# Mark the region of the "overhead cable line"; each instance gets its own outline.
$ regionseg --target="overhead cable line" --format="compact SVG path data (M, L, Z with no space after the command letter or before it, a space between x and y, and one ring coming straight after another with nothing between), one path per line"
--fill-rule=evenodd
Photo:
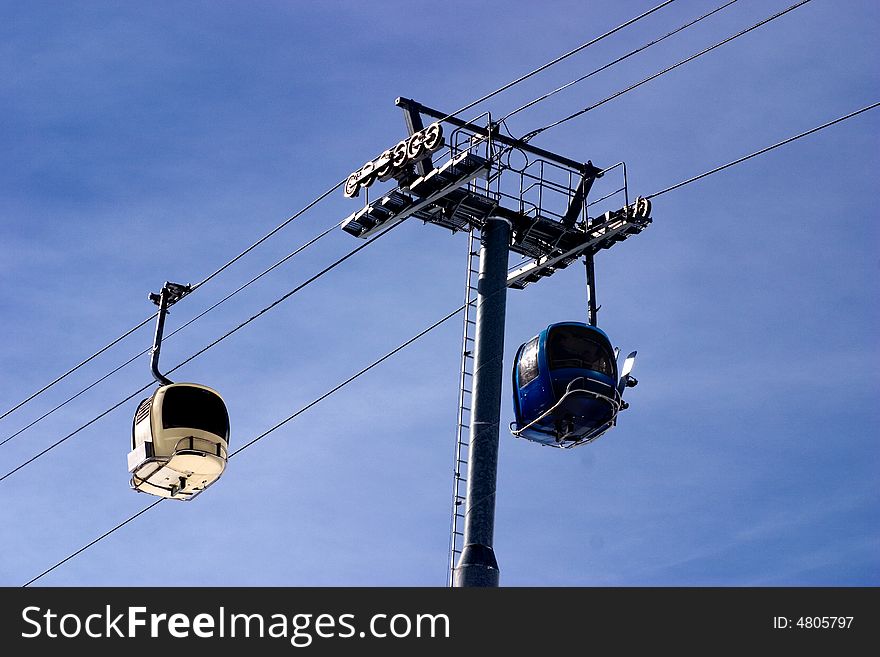
M0 421L84 366L134 332L150 322L155 318L157 313L154 313L79 363L0 415ZM261 244L341 187L345 183L345 179L332 187L269 232L198 283L192 286L191 292L205 284Z
M390 357L463 310L469 304L464 304L457 309L371 364L311 402L287 418L247 443L230 455L231 458L256 442L260 440L332 394ZM880 106L880 101L767 147L726 164L708 171L649 195L645 198L653 198L730 167L838 123ZM159 499L149 505L49 568L27 582L22 587L26 587L33 583L102 540L160 503L164 499Z
M653 8L625 22L595 38L542 65L537 68L469 103L443 118L440 122L456 116L536 75L564 60L571 56L633 24L672 3L675 0L666 0Z
M152 348L148 348L134 356L90 384L51 409L42 415L0 441L0 447L18 436L37 424L86 392L133 362L141 356L149 352Z
M575 54L633 24L675 1L666 0L656 6L552 60L466 105L446 116L444 120L451 118L509 89ZM192 291L202 286L275 234L306 211L335 191L345 183L345 178L337 184L240 253L198 283L192 286ZM24 400L0 415L0 420L41 394L101 354L138 329L150 322L157 315L154 313L122 335Z
M221 299L168 334L166 340L212 311L255 282L341 226L343 222L338 222L299 247ZM1 446L35 425L61 408L136 360L151 351L152 347L148 347L65 400L14 433L0 441Z
M172 373L218 344L255 320L353 256L392 230L397 226L392 226L387 230L377 234L335 261L261 310L222 335L169 370L168 374ZM153 385L152 381L147 384L68 434L17 466L0 477L0 483L13 474L36 460L120 406Z
M735 3L738 0L729 0L726 3L686 23L662 36L647 43L608 63L537 98L534 99L510 112L500 119L499 123L551 97L564 90L589 78L629 58L696 24Z
M264 308L225 333L169 370L168 374L172 373L207 351L277 306L310 284L352 257L380 238L388 234L397 226L402 224L396 224L388 229L373 236L335 261Z
M793 136L769 146L712 169L688 179L675 184L645 197L651 199L716 173L782 146L851 118L880 106L880 101L872 104L811 129Z
M22 585L22 588L27 587L44 576L99 542L127 524L156 506L165 499L160 498L127 519L93 540L84 546Z
M221 299L168 334L165 338L166 340L187 327L266 275L310 246L340 227L346 220L342 220L306 242ZM138 358L150 352L153 347L148 347L69 397L25 426L0 441L0 447L46 418L136 360ZM218 270L208 278L199 283L200 286L222 270ZM309 206L301 210L299 214L314 206L317 200ZM253 249L260 241L248 248ZM147 321L155 317L154 313ZM277 232L283 225L273 231ZM333 188L338 189L339 185ZM231 260L226 266L232 263Z
M754 152L654 193L646 196L648 199L656 197L748 160L782 146L873 109L880 107L880 101L838 118ZM1 482L15 472L57 446L149 387L151 382L116 404L38 454L1 477ZM244 322L170 370L172 372L206 351L248 323L256 318L281 301L279 300ZM316 276L321 275L355 253L351 252ZM369 240L354 251L359 250L385 233L380 233ZM315 278L314 277L286 295L282 299L286 298Z
M273 229L201 281L192 286L192 292L211 280L233 264L280 231L293 221L322 201L345 184L345 178L321 194L300 210Z
M422 337L440 326L463 310L468 304L464 304L385 354L304 406L292 414L249 441L229 455L230 459L291 421L300 415L398 353ZM96 538L22 585L22 587L27 587L49 573L112 534L162 502L166 498L160 498Z
M33 462L91 425L95 422L104 417L127 402L152 386L154 382L151 381L91 419L76 429L34 455L0 477L1 482L16 472Z
M718 48L806 4L812 0L801 0L801 1L761 21L674 64L595 103L554 122L530 132L521 139L526 142L541 133L584 114L603 105L608 102L693 60Z
M291 421L301 414L382 363L425 335L437 328L463 310L467 304L463 304L454 310L448 313L442 318L396 347L341 383L337 385L263 433L248 442L230 454L230 458L236 455L287 423Z
M156 316L156 312L131 328L115 339L61 375L6 411L0 417L0 421L58 383L62 380L82 367L148 323Z

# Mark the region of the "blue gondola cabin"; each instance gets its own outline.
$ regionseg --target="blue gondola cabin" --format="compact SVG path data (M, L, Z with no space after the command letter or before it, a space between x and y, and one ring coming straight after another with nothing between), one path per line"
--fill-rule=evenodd
M598 327L576 322L565 322L551 325L518 349L513 370L514 409L516 420L511 426L513 434L548 446L569 447L593 441L614 425L619 411L627 406L621 401L624 388L637 383L629 374L636 352L630 354L624 367L622 376L618 376L616 353L607 335Z

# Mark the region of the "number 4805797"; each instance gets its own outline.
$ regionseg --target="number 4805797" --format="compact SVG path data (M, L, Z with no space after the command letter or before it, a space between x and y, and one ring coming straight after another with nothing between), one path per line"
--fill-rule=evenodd
M822 629L835 628L846 629L851 627L854 617L850 616L830 617L825 616L821 617L808 617L800 617L795 624L798 627L804 629Z

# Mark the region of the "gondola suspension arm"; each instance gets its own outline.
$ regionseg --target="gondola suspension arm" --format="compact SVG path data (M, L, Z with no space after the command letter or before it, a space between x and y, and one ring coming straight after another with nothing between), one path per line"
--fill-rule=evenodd
M158 368L161 345L164 329L165 318L169 308L192 290L192 286L172 283L166 281L160 293L153 293L149 294L149 300L159 307L153 346L151 352L151 371L156 381L163 385L169 385L174 383L161 373Z
M597 326L597 312L599 307L597 305L594 260L594 255L591 253L584 256L584 261L586 276L586 283L588 310L588 323L592 326Z

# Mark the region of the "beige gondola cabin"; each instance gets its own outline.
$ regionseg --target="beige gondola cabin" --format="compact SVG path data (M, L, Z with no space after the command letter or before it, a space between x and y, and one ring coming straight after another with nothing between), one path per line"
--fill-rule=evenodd
M172 383L158 388L153 395L140 403L135 414L132 430L132 450L128 455L128 470L132 473L131 487L138 491L162 497L183 500L192 499L217 480L224 472L228 457L228 446L230 430L228 414L223 398L214 389L195 383Z

